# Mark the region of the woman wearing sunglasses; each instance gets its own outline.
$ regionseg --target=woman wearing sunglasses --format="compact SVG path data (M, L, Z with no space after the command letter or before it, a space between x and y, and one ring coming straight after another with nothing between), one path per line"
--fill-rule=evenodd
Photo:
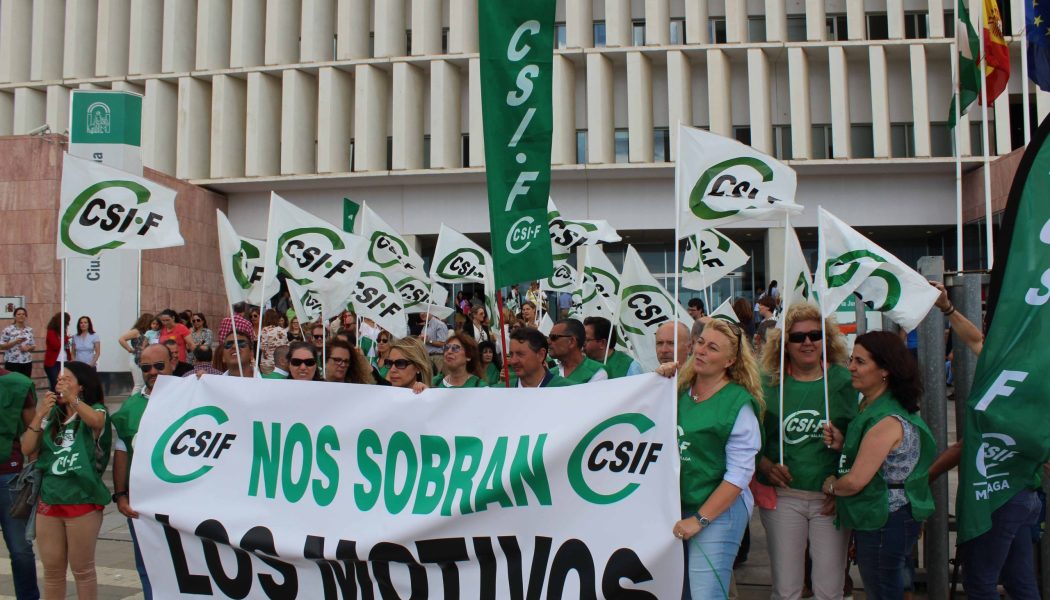
M380 379L386 380L390 368L389 359L389 354L391 347L392 336L388 331L381 330L376 339L376 356L373 362L373 375Z
M318 353L313 344L306 342L294 342L289 345L289 379L293 380L308 381L322 381L319 365Z
M828 357L824 360L820 309L809 302L791 305L785 317L787 340L785 348L783 415L780 410L781 332L775 328L766 329L767 342L762 349L763 387L767 411L764 421L765 443L757 465L759 482L774 487L775 498L760 503L760 514L767 536L772 575L773 597L799 598L804 586L805 553L800 551L809 541L809 552L812 562L812 591L818 600L842 599L849 531L836 528L832 507L820 490L825 478L835 473L838 463L838 453L824 445L823 426L825 421L824 380L826 376L831 421L843 432L856 415L857 395L845 366L847 354L845 341L834 321L829 318L825 324ZM767 295L759 301L773 303ZM782 430L785 443L780 443Z
M432 386L436 388L466 388L487 387L484 377L485 373L482 367L478 345L472 337L462 332L457 332L449 335L443 350L443 356L445 364L444 375L438 374L433 377Z
M432 381L431 365L426 351L422 343L418 338L410 337L405 337L392 342L389 354L389 363L390 367L387 379L394 387L410 388L419 393L428 387L427 382Z
M760 420L764 409L761 382L749 340L738 326L713 318L694 341L692 354L678 374L678 425L681 460L680 491L683 518L673 525L672 534L686 543L687 586L694 600L728 597L732 568L754 503L748 487L754 472L755 458L761 447ZM670 378L674 373L678 363L664 363L656 372Z
M254 348L246 331L240 329L231 331L221 343L219 351L215 353L213 366L224 375L239 377L254 377L256 373L254 367Z
M325 380L331 382L365 384L375 384L369 362L359 350L342 339L334 339L326 346L326 360L324 372Z

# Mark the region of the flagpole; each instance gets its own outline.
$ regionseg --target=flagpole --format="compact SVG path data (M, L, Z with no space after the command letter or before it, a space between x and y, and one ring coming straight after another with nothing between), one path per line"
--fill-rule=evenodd
M962 190L961 143L960 133L961 127L961 110L960 79L958 55L958 42L952 45L951 57L954 101L953 106L954 112L953 151L955 167L956 202L956 271L960 272L964 271L963 205Z
M712 308L710 297L710 286L706 279L705 269L704 265L705 261L705 257L703 251L702 241L699 234L694 236L697 247L697 251L699 258L699 269L703 288L703 292L705 300L705 313L709 315Z
M981 32L979 36L979 63L981 67L979 71L981 88L980 100L982 112L982 148L984 172L985 230L986 236L987 259L986 268L990 270L994 262L994 255L992 237L992 217L991 194L990 161L990 144L988 126L987 76L985 71L987 67L985 48L984 28L985 20L984 8L982 4L981 13Z
M68 345L66 341L66 313L67 309L66 284L67 258L62 258L61 263L61 303L60 312L61 310L60 320L61 324L60 343L60 371L64 370L64 363L70 360Z
M269 254L269 244L275 244L279 241L269 236L272 229L273 205L273 192L271 192L271 197L267 222L267 257ZM263 296L267 290L271 280L271 270L274 266L267 260L264 265L263 280ZM261 353L261 344L257 343L255 362L256 366L260 363ZM258 337L261 337L261 331L262 319L260 315L260 324L258 333ZM236 330L235 324L231 319L231 324L233 325ZM300 326L302 324L300 319ZM304 339L305 342L305 334Z
M826 368L827 358L827 341L826 322L827 318L825 309L826 295L826 276L824 270L826 268L822 261L818 261L815 286L819 292L818 300L821 315L822 353L823 384L824 396L824 410L826 422L830 423L830 417L828 379ZM819 226L820 220L818 216L818 257L823 257L826 261L826 249L823 228ZM822 210L822 206L818 206L818 213Z
M610 317L609 322L610 324L609 333L607 337L607 342L605 355L603 359L603 366L607 364L607 360L610 353L610 347L613 336L615 326Z
M671 309L672 315L672 321L675 325L673 335L673 358L677 363L678 355L678 342L677 327L678 319L677 308L679 304L680 284L679 272L680 268L680 249L681 207L679 206L681 149L682 145L681 137L681 124L680 120L677 124L678 134L678 140L675 157L675 174L674 178L675 190L675 196L674 211L675 215L674 244L674 296ZM703 280L703 258L702 251L699 252L700 260L701 276ZM677 399L677 386L673 386L675 390L673 397ZM679 369L685 365L678 365Z
M781 325L780 361L779 380L779 450L780 464L784 466L784 381L786 368L785 361L785 350L787 341L786 314L789 306L783 306L780 317ZM789 275L788 271L789 241L788 237L791 232L790 217L790 212L785 212L785 221L783 251L784 273L781 285L783 290L794 289L793 283L788 280Z
M1021 41L1021 59L1022 77L1021 81L1024 136L1024 142L1027 147L1031 140L1031 128L1030 105L1029 90L1030 86L1029 81L1027 49L1028 45L1027 38L1027 20L1025 27L1020 31Z
M431 277L428 287L428 297L427 308L425 318L423 325L423 339L424 347L426 346L427 334L427 324L429 321L431 313L431 307L433 303L433 296L432 292L433 288L433 280Z
M239 349L236 324L232 305L228 301L229 314L231 321L231 326L234 337L235 352L237 356L237 362L239 371L238 375L243 377L243 366ZM220 344L225 344L225 340L221 340ZM230 370L228 366L226 370Z
M497 306L499 313L499 319L502 344L501 349L501 353L503 361L502 366L502 373L505 383L505 387L510 387L509 370L509 366L507 360L507 340L503 307L502 290L496 290Z

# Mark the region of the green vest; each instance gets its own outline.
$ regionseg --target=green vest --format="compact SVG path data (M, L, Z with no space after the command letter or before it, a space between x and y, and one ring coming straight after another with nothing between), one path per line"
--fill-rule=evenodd
M131 396L124 402L119 410L110 417L118 438L126 445L128 458L127 464L129 473L134 450L134 443L140 423L148 402L148 397L140 393Z
M604 367L607 372L610 379L618 378L626 376L633 360L629 355L619 351L615 351L607 357Z
M467 388L488 387L485 381L482 380L475 375L471 374L462 386L450 386L446 384L442 375L437 375L433 377L432 384L432 388L451 388L455 387L462 388Z
M262 373L260 378L266 379L270 379L279 380L288 379L288 375L281 374L276 372L272 372L268 373ZM117 416L115 414L114 418Z
M11 372L0 377L0 456L0 460L4 460L9 457L14 440L19 437L25 428L21 414L25 404L26 397L30 394L36 399L32 380L20 373Z
M110 456L112 436L109 416L106 412L106 420L98 440L95 440L91 430L78 418L67 425L57 428L60 443L56 442L56 429L50 425L43 430L40 454L36 465L42 472L40 498L44 503L57 505L76 504L92 504L105 505L110 502L110 493L102 478ZM57 405L50 415L52 420L59 416L61 410ZM104 405L94 405L104 410Z
M683 510L695 511L702 505L722 481L726 471L726 458L725 447L741 409L749 404L758 415L758 410L754 400L745 388L734 382L730 382L710 398L700 403L694 402L687 391L680 392L678 400L678 435L681 464L680 471L680 491Z
M501 371L496 367L495 363L488 363L485 370L485 380L489 387L493 387L501 384Z
M784 461L792 476L791 489L819 492L825 479L836 472L840 454L825 447L823 439L824 415L824 380L800 381L784 375L784 412L787 416L783 423L785 432ZM849 371L840 365L832 365L828 370L828 397L832 423L844 434L857 413L857 392L852 386ZM780 412L779 380L770 381L768 377L763 377L767 410L763 425L763 455L775 464L780 462L780 431L782 420ZM772 485L762 472L758 472L758 480L765 485Z
M580 384L589 382L592 377L600 370L604 370L602 364L589 358L584 356L582 362L573 370L571 374L562 376L561 377L568 381L570 385Z
M923 521L934 512L934 503L928 480L928 471L936 455L936 444L930 431L918 413L908 413L888 390L858 415L846 435L838 468L839 478L849 472L856 458L863 438L869 429L886 417L898 415L917 428L921 441L919 461L903 485L909 501L913 518L917 521ZM836 498L837 513L839 526L862 531L874 531L883 527L889 517L888 491L887 485L880 472L876 472L870 482L857 494L848 497L842 496Z

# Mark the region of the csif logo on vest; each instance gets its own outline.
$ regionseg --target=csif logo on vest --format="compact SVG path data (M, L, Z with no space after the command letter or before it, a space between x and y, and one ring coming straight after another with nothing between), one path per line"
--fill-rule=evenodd
M884 258L872 252L865 250L854 250L827 261L825 272L827 283L829 289L845 285L853 279L861 268L861 264L870 262L883 263L888 262ZM881 280L884 284L884 289L877 298L862 298L863 302L877 311L883 312L891 310L896 307L901 298L901 283L895 275L884 269L876 268L865 278L865 283Z
M160 226L165 216L147 208L152 195L149 189L136 182L124 180L108 180L92 184L77 195L61 217L60 233L63 244L81 254L93 256L104 250L116 249L137 236L145 236Z
M362 272L356 283L354 298L355 305L360 309L366 307L378 313L379 317L384 317L397 314L402 308L398 301L401 297L400 293L382 273L374 271Z
M278 239L276 262L280 272L302 285L307 285L323 280L330 281L339 275L351 272L354 266L343 239L337 232L323 227L303 227L284 232Z
M698 218L707 221L711 221L735 215L741 210L783 201L770 195L764 188L774 180L774 169L760 159L749 157L737 157L714 165L701 174L689 195L688 204L690 211Z
M368 256L369 260L381 268L399 266L407 271L419 270L417 266L411 263L409 247L400 238L381 231L376 231L371 234Z
M550 238L553 244L561 247L566 250L571 250L583 244L587 239L589 234L598 230L597 226L591 223L573 221L562 219L559 215L549 219Z
M988 500L992 493L1010 489L1008 478L1010 474L1008 462L1019 453L1014 450L1015 440L1008 435L997 433L985 433L982 437L982 443L976 455L976 469L983 479L974 483L976 500Z
M483 279L483 270L485 266L485 258L480 252L471 248L462 248L445 257L438 265L437 272L442 279L471 281Z
M242 290L248 290L255 284L262 280L264 268L260 261L261 255L260 248L246 240L241 239L239 251L231 257L232 265L232 272L235 280Z
M227 449L231 448L237 435L219 428L229 420L227 414L218 406L203 406L191 410L175 421L162 433L153 449L151 456L151 467L158 479L173 484L189 482L199 478L209 472Z
M787 416L784 422L784 443L790 445L797 445L811 439L822 439L825 420L817 410L799 410Z
M658 287L647 285L637 285L624 288L622 295L623 302L620 309L622 325L625 330L637 335L645 335L652 331L661 324L672 319L674 310L672 300Z
M601 505L622 501L639 488L648 468L659 460L664 444L652 440L652 435L645 437L646 432L656 433L655 424L649 417L639 413L624 413L610 418L597 425L584 435L571 454L567 464L569 482L574 491L585 501Z

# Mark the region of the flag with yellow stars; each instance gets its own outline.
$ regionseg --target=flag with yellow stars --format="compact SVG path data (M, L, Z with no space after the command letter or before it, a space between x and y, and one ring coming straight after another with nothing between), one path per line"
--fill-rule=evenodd
M1028 43L1029 78L1042 90L1050 92L1050 0L1027 0L1025 5L1026 11L1026 28Z

